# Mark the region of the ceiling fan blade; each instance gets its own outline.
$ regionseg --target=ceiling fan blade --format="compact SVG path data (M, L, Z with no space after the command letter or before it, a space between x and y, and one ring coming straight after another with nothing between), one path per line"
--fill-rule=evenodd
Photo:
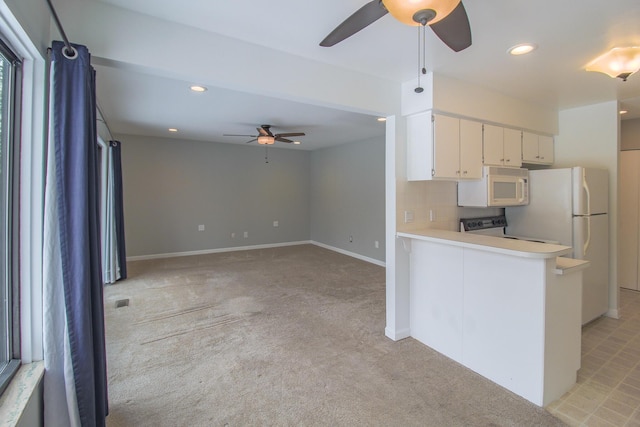
M251 137L256 137L256 135L240 134L224 134L221 136L234 136Z
M261 127L262 128L256 128L260 136L267 136L270 134L265 129Z
M449 47L456 52L458 52L472 45L472 39L469 21L467 13L461 1L452 12L444 18L430 26L436 35Z
M288 143L292 143L293 141L282 137L280 136L276 136L275 139L276 141Z
M275 137L277 139L280 137L292 137L301 136L305 136L305 133L299 132L297 133L286 133L276 134Z
M354 13L334 29L319 45L323 47L330 47L340 42L358 32L388 13L381 0L372 0Z
M248 141L245 143L250 143L258 140L256 139L258 138L254 138L254 139Z

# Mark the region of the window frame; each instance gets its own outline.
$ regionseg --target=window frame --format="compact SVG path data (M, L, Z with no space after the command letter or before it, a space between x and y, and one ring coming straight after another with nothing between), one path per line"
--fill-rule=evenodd
M3 200L0 209L6 209L6 214L5 224L0 224L5 230L7 235L5 253L1 262L5 263L5 273L0 286L6 286L6 298L8 305L6 315L6 331L0 331L7 344L6 362L0 369L0 395L3 393L20 366L20 316L19 255L19 206L20 188L19 184L20 170L20 148L22 97L22 62L11 47L4 41L4 37L0 36L0 52L11 65L10 93L4 95L9 95L6 137L1 141L3 152L8 154L1 157L3 170L9 171L0 183L6 193L6 207Z

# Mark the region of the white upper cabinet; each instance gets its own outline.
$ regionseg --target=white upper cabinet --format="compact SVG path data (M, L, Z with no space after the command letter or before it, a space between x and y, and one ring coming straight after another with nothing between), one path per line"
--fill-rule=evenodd
M522 143L522 163L551 165L554 161L554 145L553 137L540 135L528 132L523 132Z
M490 165L505 166L520 167L522 163L521 160L521 131L493 125L483 124L483 147L484 165Z
M480 179L482 176L482 123L463 119L460 119L460 163L459 174L461 178L468 179Z
M409 181L418 180L445 179L455 180L462 179L480 179L482 174L482 125L478 122L464 120L454 117L436 114L427 111L406 117L407 131L407 177Z

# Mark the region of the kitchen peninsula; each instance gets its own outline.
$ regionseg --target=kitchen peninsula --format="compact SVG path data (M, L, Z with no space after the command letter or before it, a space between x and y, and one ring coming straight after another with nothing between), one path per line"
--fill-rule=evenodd
M562 257L570 252L571 247L441 230L426 230L396 233L410 253L410 333L412 337L502 386L540 406L546 405L559 398L575 384L577 372L580 366L582 270L588 266L589 262Z

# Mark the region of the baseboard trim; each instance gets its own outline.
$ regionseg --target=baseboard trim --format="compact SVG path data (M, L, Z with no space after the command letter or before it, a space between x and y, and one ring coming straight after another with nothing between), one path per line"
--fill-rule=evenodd
M388 327L386 328L385 329L385 335L389 338L394 341L396 341L410 337L410 329L407 328L399 330L393 330Z
M336 252L364 261L383 267L386 267L386 263L382 261L369 257L365 256L352 252L328 245L315 241L311 241L311 244Z
M127 261L135 261L159 259L178 257L197 255L203 255L239 251L261 249L267 249L271 248L293 246L307 244L311 244L358 259L386 268L386 263L372 258L314 241L309 240L307 241L301 241L277 243L235 247L231 247L203 250L168 253L134 256L127 257Z
M619 319L619 310L617 309L609 309L605 315L607 317L613 318L615 319Z
M127 257L127 261L134 261L158 259L178 257L197 255L204 255L208 254L230 252L250 250L292 246L307 244L313 244L313 241L299 241L295 242L288 242L256 245L210 249L204 250L180 252L156 254L136 256Z

